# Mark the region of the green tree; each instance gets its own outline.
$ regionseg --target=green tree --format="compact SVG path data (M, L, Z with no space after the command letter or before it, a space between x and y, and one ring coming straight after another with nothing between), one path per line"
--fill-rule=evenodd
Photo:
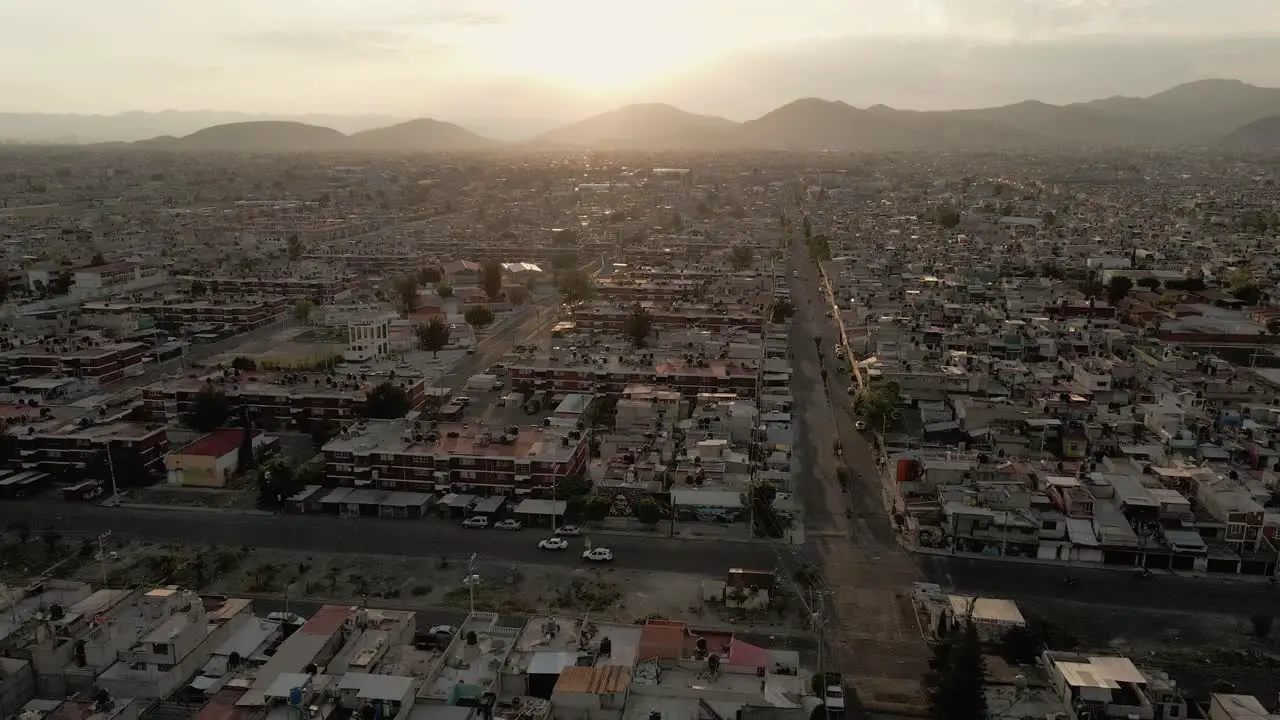
M433 357L437 355L439 350L447 346L450 340L450 330L449 325L438 318L433 318L427 325L419 325L415 328L416 342L418 350L429 351L433 353Z
M1129 293L1133 286L1133 281L1126 276L1118 275L1110 279L1107 286L1107 293L1108 301L1113 305L1117 304Z
M226 394L221 390L211 384L206 384L195 396L191 409L185 420L186 424L203 432L209 432L224 426L230 416L232 409L231 403Z
M442 280L436 286L436 293L440 298L445 299L452 297L454 293L453 287L447 282Z
M758 537L781 537L785 528L781 519L774 507L777 491L776 487L771 483L760 479L749 484L745 496L745 506L750 514L753 525L753 533Z
M975 624L970 619L959 634L936 645L930 676L925 682L930 691L930 715L935 720L971 720L988 717L985 693L986 676L984 660Z
M1144 277L1137 280L1137 285L1149 291L1156 291L1160 286L1160 281L1158 278L1150 277Z
M661 510L657 503L651 498L646 498L638 502L634 507L635 518L645 525L650 526L656 525L661 519Z
M684 222L682 216L679 212L673 212L667 223L668 230L675 232L681 232L684 228Z
M311 300L303 298L296 301L293 310L293 317L300 322L304 323L308 322L315 305Z
M579 270L573 270L562 274L559 279L558 288L564 302L572 303L590 300L594 292L592 281L587 274Z
M237 468L239 472L244 472L250 469L254 464L254 447L253 443L254 433L252 424L247 408L242 408L242 434L241 443L239 447L237 461Z
M600 496L592 496L588 499L584 509L584 515L587 520L597 522L603 520L608 514L610 508L610 504L608 500Z
M410 401L406 391L388 380L375 387L367 393L363 408L364 417L378 419L397 419L402 417L412 409Z
M266 509L272 509L280 507L286 499L297 493L302 487L297 481L294 468L285 460L279 456L275 456L267 461L260 467L257 475L258 497L259 506Z
M397 277L393 282L392 289L396 307L402 315L407 316L419 308L419 288L417 276L411 273Z
M805 215L803 219L802 225L804 238L807 240L811 239L813 235L811 221L808 215Z
M496 299L501 295L503 288L503 269L501 264L496 261L489 261L483 264L481 275L481 284L487 295L490 300Z
M633 306L631 313L623 323L623 334L632 340L636 348L643 348L653 329L653 319L647 309L638 303Z
M474 306L467 309L464 315L465 321L474 328L482 329L490 325L494 322L495 318L494 312L488 306Z
M204 296L209 291L207 286L202 280L192 280L189 290L189 294L194 297Z
M729 260L732 268L737 271L742 271L750 268L754 262L754 253L750 247L740 245L734 247L730 252Z
M326 419L313 420L310 426L310 432L313 444L317 448L321 448L339 434L341 428L337 421Z
M581 475L573 475L575 476L562 477L557 483L555 495L556 499L565 500L576 497L582 497L589 496L593 487L591 480L585 476Z
M287 241L287 249L288 259L295 262L301 259L305 251L305 247L296 233L295 233L290 235Z
M507 300L512 305L522 305L528 301L530 294L529 290L522 286L516 285L506 289Z
M435 267L423 267L418 272L418 280L420 285L430 285L438 283L443 279L441 271Z
M778 324L785 322L794 315L795 310L790 301L784 300L780 300L774 303L771 312L771 322Z
M874 426L881 426L887 418L891 417L899 402L899 388L896 382L891 382L873 385L862 391L855 400L854 405L855 412L863 416Z
M246 356L236 356L231 363L232 369L239 371L257 371L257 364L254 359Z

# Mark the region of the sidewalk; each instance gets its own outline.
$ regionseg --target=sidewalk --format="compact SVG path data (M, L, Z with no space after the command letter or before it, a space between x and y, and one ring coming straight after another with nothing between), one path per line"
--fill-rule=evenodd
M702 527L689 527L689 524L678 524L673 535L670 522L662 522L650 527L645 526L637 521L618 518L607 518L599 523L588 523L583 527L590 534L661 538L676 538L701 541L730 542L764 544L803 545L805 541L805 534L802 522L797 522L785 538L766 538L748 537L745 524L737 523L726 525L719 525L711 523L697 523Z
M242 508L230 508L210 507L194 505L178 505L124 502L114 503L105 502L100 505L107 507L116 507L127 509L154 510L176 512L196 512L254 516L274 516L278 513L263 510Z

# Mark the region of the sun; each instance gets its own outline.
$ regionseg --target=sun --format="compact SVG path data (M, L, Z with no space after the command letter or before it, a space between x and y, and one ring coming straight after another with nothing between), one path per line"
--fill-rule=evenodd
M662 27L662 14L647 15L637 10L640 6L616 0L581 2L577 0L549 0L539 13L526 16L494 37L486 50L484 60L491 70L510 75L519 75L557 84L582 93L602 94L641 86L695 67L706 60L702 51L705 46L694 34L679 27Z

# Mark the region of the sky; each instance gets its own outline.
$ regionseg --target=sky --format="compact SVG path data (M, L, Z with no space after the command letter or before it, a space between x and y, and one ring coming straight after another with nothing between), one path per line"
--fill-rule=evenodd
M1229 76L1257 84L1280 86L1280 0L459 0L48 0L0 2L0 66L21 71L0 73L0 112L112 113L133 110L230 110L269 113L385 114L483 123L517 119L528 124L560 122L631 102L668 102L691 111L745 120L797 97L820 96L862 106L878 104L920 109L987 106L1030 99L1064 103L1118 94L1147 95L1184 81Z

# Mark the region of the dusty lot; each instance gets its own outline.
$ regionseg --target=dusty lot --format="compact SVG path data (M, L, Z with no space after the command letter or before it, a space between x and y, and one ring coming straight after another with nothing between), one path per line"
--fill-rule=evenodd
M1127 655L1137 664L1166 671L1183 689L1198 694L1229 691L1274 698L1280 690L1280 628L1275 629L1266 640L1255 637L1252 618L1210 613L1177 613L1093 605L1063 601L1043 601L1019 604L1027 619L1047 621L1060 632L1064 643L1076 643L1079 649L1092 652Z

